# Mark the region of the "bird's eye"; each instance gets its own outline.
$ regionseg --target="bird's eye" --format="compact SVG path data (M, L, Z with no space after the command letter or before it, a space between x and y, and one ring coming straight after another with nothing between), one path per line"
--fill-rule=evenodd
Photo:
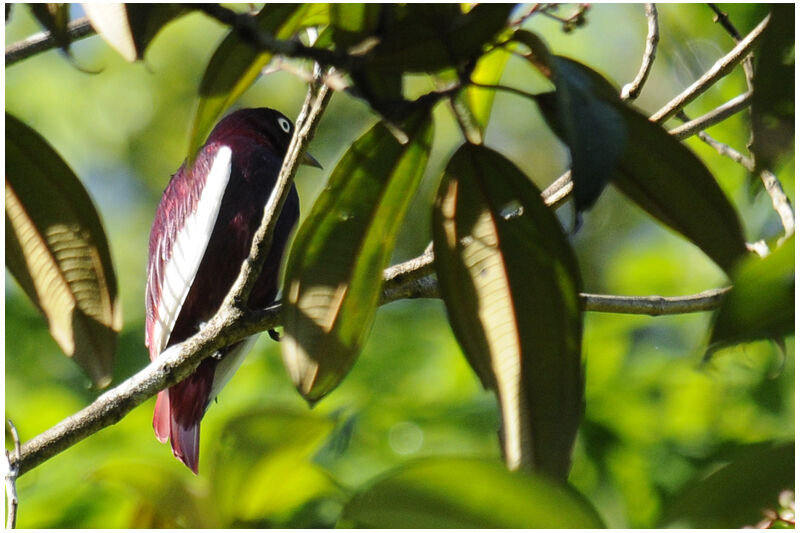
M280 127L284 132L289 133L291 129L291 123L286 118L280 117L277 121Z

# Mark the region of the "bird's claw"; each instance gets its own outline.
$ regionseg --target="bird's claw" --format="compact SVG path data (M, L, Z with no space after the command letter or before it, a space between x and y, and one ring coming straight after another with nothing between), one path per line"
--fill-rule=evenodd
M273 341L280 342L281 340L281 335L274 329L268 329L268 334Z

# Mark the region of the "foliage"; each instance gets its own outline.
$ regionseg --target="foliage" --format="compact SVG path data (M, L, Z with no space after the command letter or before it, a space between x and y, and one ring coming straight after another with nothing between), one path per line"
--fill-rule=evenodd
M755 522L792 482L794 439L793 237L774 243L781 230L767 194L749 200L749 172L693 140L682 144L638 108L621 101L612 80L626 81L638 66L646 23L639 6L581 6L569 14L551 5L459 4L268 4L254 15L210 4L197 10L169 5L95 5L84 8L99 36L70 43L65 4L14 5L7 26L8 43L26 37L41 23L61 49L6 66L6 262L18 284L6 287L6 412L28 440L98 396L58 351L70 352L60 323L73 325L72 342L101 338L75 357L101 386L114 354L113 386L144 366L142 299L147 229L167 178L232 106L297 109L315 59L335 69L336 94L311 150L332 170L326 184L302 172L298 178L304 216L286 263L283 358L291 378L282 369L276 346L263 340L203 420L201 476L194 478L149 433L153 401L18 479L23 527L573 527L670 525L731 528ZM773 170L793 200L792 103L786 89L789 16L779 8L757 50L753 119L757 169ZM694 80L734 43L703 5L663 7L658 63L637 105L654 109ZM715 316L627 317L581 311L581 292L686 294L733 283ZM419 253L432 239L441 300L379 304L383 268ZM685 110L700 115L748 89L743 76L730 74ZM545 189L566 165L572 170L571 208L558 210ZM740 114L712 128L727 144L746 146L750 122ZM766 7L730 6L730 20L749 30L766 14ZM66 258L48 239L59 225L79 226ZM761 239L774 245L764 260L749 256L745 242ZM698 369L709 338L713 349L729 345ZM691 79L676 80L688 60L697 60ZM66 297L55 299L51 279L61 276ZM775 338L783 345L781 368L776 367ZM46 315L54 339L26 296ZM292 385L317 406L309 412Z

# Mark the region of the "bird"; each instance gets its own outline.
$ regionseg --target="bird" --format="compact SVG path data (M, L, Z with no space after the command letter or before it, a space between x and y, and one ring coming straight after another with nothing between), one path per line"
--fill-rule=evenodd
M146 310L145 341L152 361L168 348L192 336L215 314L237 277L250 249L253 236L262 219L264 207L274 187L294 129L292 121L274 108L241 108L218 121L190 167L185 161L169 181L157 207L149 239L145 306ZM174 456L198 475L200 423L208 407L241 364L258 336L254 335L206 357L189 377L158 394L153 419L154 433L162 443L170 440ZM251 309L265 308L277 299L281 258L291 233L299 218L299 199L293 183L279 216L265 263L247 302ZM300 162L322 168L313 157L307 154Z

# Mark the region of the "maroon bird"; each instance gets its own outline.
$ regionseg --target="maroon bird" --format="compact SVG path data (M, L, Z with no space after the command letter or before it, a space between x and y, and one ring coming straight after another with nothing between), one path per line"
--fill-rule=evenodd
M280 112L267 108L237 110L219 122L198 154L190 170L184 163L169 182L158 206L150 235L146 296L146 343L152 361L167 348L192 336L214 315L238 275L243 262L249 254L252 238L261 220L264 207L275 184L293 131L293 123ZM153 422L156 437L163 442L170 439L174 455L194 472L198 472L200 422L210 402L233 375L256 339L256 335L228 347L203 361L192 375L158 395ZM248 301L250 308L263 308L274 302L277 293L280 261L290 233L299 216L299 199L293 185L279 217L266 262ZM320 166L311 156L306 156L303 163Z

